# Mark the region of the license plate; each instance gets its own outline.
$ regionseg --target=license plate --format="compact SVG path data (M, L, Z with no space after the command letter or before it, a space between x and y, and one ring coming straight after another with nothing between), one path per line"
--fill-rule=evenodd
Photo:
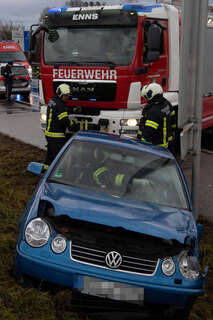
M79 286L78 290L82 293L111 299L116 300L130 302L130 303L143 304L144 298L144 288L126 284L118 282L108 281L93 277L83 276L78 280Z

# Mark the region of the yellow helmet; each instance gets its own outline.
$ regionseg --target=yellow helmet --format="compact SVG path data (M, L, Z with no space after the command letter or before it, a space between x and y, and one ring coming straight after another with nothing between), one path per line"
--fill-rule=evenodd
M66 84L61 84L57 87L56 92L56 94L60 97L62 97L64 95L70 95L71 91L70 90L70 86Z

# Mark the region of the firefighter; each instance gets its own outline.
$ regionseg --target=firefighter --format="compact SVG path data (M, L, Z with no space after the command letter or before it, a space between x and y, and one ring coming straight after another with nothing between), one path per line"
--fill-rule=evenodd
M151 83L142 87L141 95L144 97L147 102L143 109L138 131L137 138L143 141L167 148L173 139L173 131L172 127L174 120L174 111L171 104L167 99L163 97L163 89L159 84L155 83Z
M11 103L11 97L13 81L13 75L12 70L13 62L11 61L9 61L6 66L3 70L3 75L5 79L4 81L6 89L6 102Z
M68 129L73 131L77 131L77 126L74 121L69 119L67 111L66 102L69 98L71 94L69 85L65 84L60 84L57 88L55 96L49 101L47 109L47 120L46 124L45 137L47 141L47 154L44 166L44 170L48 169L49 166L65 143L67 142L68 138L66 135L66 130Z
M118 168L111 162L110 155L105 153L101 150L97 148L94 152L95 161L98 166L96 164L96 168L93 172L93 181L102 188L107 188L110 190L114 188L120 188L124 186L125 185L126 177L125 173L123 171L120 167Z

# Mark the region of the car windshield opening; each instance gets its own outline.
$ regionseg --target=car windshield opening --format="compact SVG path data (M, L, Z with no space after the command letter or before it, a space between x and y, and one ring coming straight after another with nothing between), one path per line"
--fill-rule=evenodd
M188 209L188 203L183 183L175 161L171 159L158 156L148 152L138 151L111 146L111 145L79 141L73 141L61 158L49 178L50 182L60 183L87 190L99 192L121 198L126 198L142 202L146 202L179 208Z
M132 61L134 56L136 45L136 27L120 27L116 27L76 28L61 28L57 29L59 37L55 42L51 42L48 38L48 34L45 34L44 51L45 64L58 64L62 63L64 64L81 65L90 64L111 66L122 65L129 65Z
M26 62L27 60L23 52L21 51L9 51L1 52L0 50L0 62L6 62L10 61L21 62Z

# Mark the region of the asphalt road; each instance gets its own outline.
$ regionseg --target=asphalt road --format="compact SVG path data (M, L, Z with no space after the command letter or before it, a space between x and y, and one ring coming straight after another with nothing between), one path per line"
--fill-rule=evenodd
M28 144L31 144L37 147L45 150L46 141L45 140L44 134L40 128L40 115L38 111L33 111L31 107L26 104L22 103L5 104L4 100L0 100L0 132L11 137L15 138Z
M40 128L40 115L38 111L33 111L31 107L25 104L15 103L11 105L7 105L3 100L0 100L0 133L2 133L19 140L45 150L46 141L45 140L44 134ZM207 218L213 222L213 151L210 151L202 149L201 158L200 178L199 191L200 189L199 198L199 214ZM183 169L186 178L188 182L189 187L191 190L192 172L192 156L188 156L184 161L180 161L180 164Z

